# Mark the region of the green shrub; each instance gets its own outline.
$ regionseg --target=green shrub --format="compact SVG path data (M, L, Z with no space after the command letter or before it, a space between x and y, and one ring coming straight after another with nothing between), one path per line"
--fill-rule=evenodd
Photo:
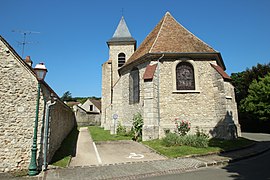
M196 136L200 137L204 137L209 139L209 135L202 129L200 130L198 126L196 126Z
M180 136L174 133L168 133L165 138L162 139L162 141L163 145L168 147L173 146L187 146L203 148L204 147L208 147L209 139L206 137L202 136L192 135Z
M178 140L179 141L178 144L183 145L194 147L202 148L207 147L208 147L209 139L203 136L191 135L187 135L185 136L180 136Z
M165 137L165 138L162 139L162 143L163 145L168 147L176 145L178 145L178 140L179 136L177 134L173 133L167 133Z
M133 120L133 125L132 129L134 132L134 136L133 140L137 141L141 140L142 136L142 135L143 119L140 113L138 113L134 115Z
M123 136L127 135L127 132L125 127L120 124L122 123L119 123L117 127L117 134L120 135L125 135Z

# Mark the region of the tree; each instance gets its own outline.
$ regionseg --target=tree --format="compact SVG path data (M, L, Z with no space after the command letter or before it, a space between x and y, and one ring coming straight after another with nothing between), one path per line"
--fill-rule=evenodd
M232 84L233 84L235 88L236 98L237 104L240 105L241 100L247 97L249 87L253 80L259 80L260 76L261 78L263 77L268 73L270 72L270 63L266 64L259 64L258 62L257 66L254 66L250 69L248 68L244 71L236 73L232 73L231 76L232 80Z
M266 76L270 71L270 63L266 64L258 64L250 69L248 68L244 71L236 73L232 73L231 75L232 81L233 86L234 85L235 89L236 103L237 101L238 109L239 121L241 125L241 129L244 131L255 132L269 132L270 134L270 128L268 128L270 124L270 121L263 121L259 120L257 116L251 111L250 110L246 110L246 105L241 105L244 103L244 99L249 95L248 91L250 86L254 79L258 82L258 81L260 77L262 78Z
M254 118L258 118L260 120L268 120L269 122L270 114L270 73L269 73L263 78L259 78L259 81L255 80L253 80L249 87L247 97L241 101L240 109L244 112L247 112L251 114Z
M70 91L67 91L62 95L61 100L64 101L72 101L73 99L71 94Z

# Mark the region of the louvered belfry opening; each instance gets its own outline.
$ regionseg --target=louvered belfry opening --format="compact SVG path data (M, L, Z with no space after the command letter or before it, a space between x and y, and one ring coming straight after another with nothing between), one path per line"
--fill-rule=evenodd
M125 63L126 55L123 53L119 53L118 56L118 67L122 67Z

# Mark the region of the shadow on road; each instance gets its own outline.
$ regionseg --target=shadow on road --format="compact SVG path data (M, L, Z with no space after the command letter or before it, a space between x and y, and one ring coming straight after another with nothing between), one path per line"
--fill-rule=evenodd
M270 152L267 148L267 146L269 150L270 146L270 134L263 134L243 133L244 137L252 140L256 140L256 145L249 150L249 152L250 158L240 161L233 163L232 163L222 168L225 169L228 173L230 178L236 180L240 180L245 179L249 180L258 179L263 180L270 179L270 173L269 169L270 165ZM223 156L232 158L237 155L237 152L233 153L233 152L229 153L225 153L221 155ZM260 155L258 156L254 156L259 149L263 150L264 149L268 151L262 151ZM243 150L238 153L243 153L243 151L248 151L248 148L247 150ZM257 150L256 148L255 146L257 146Z

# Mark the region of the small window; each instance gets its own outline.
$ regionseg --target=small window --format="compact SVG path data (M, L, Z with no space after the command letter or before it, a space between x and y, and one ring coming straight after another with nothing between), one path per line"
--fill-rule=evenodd
M120 53L119 55L118 53L118 67L120 67L124 65L125 63L125 58L126 58L124 53Z
M195 90L195 84L194 73L194 69L192 65L190 63L186 62L180 62L176 67L176 86L177 90Z
M139 103L140 97L140 85L139 72L138 68L133 68L131 72L130 71L129 82L129 102L130 104Z
M90 105L90 111L93 111L93 105Z

